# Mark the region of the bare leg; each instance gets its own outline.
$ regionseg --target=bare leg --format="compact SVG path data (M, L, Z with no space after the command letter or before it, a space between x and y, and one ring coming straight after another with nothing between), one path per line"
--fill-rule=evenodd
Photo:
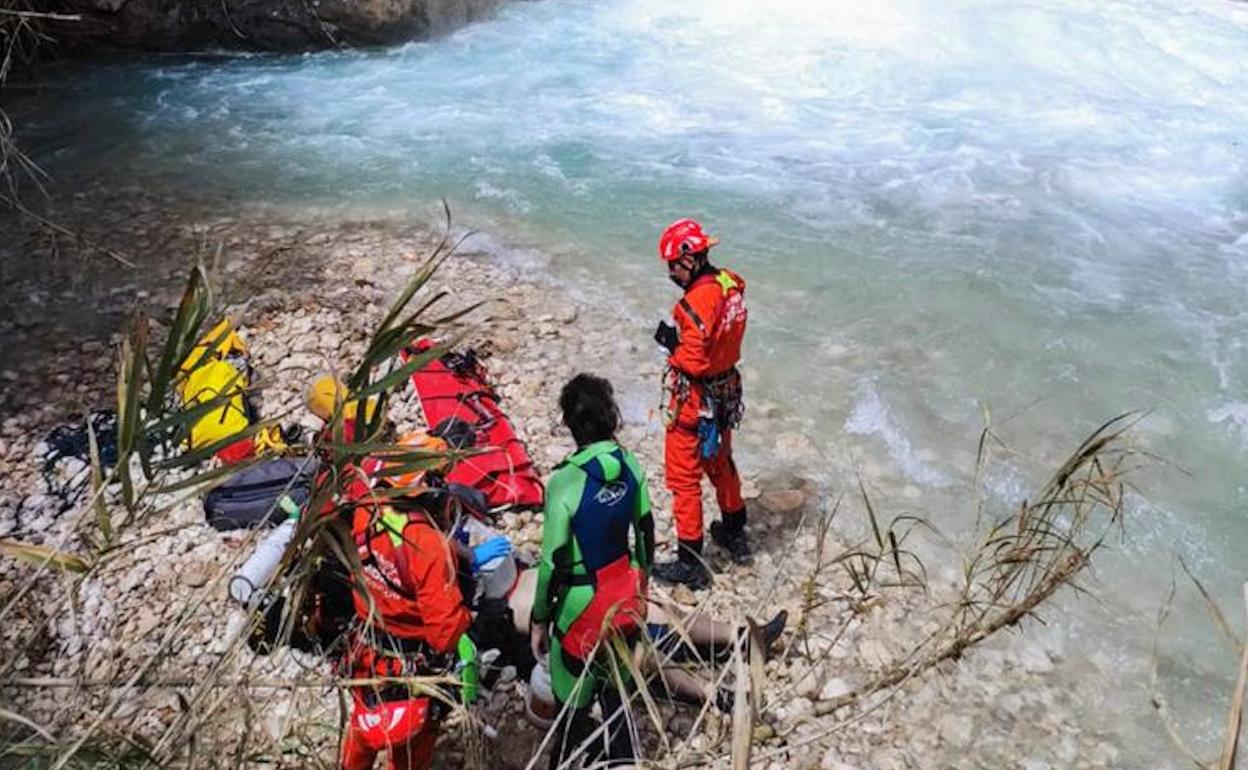
M520 572L517 579L517 583L508 600L508 606L512 610L515 627L517 632L527 637L530 631L529 626L537 585L538 570L533 567Z
M733 625L699 614L691 614L677 620L674 614L665 607L652 601L648 604L647 617L648 623L667 626L675 628L677 621L693 643L705 646L730 646L736 640L736 629Z
M670 692L681 699L694 703L701 704L714 699L714 689L711 682L703 680L680 667L669 666L662 669L660 676Z

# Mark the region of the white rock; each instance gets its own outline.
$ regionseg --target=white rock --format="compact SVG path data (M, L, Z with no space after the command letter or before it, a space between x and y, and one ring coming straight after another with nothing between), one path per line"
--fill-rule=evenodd
M748 407L752 413L767 419L775 418L779 412L779 405L774 402L767 400L762 400Z
M824 685L824 681L821 669L812 669L803 665L792 667L790 675L795 684L795 693L799 696L814 699L819 697Z
M212 576L212 565L199 563L190 565L182 571L181 582L186 586L192 588L198 588L207 584Z
M826 751L821 760L820 765L821 770L859 770L856 766L844 762L840 753L837 748L831 748Z
M886 643L882 639L868 637L858 644L859 656L869 665L879 667L886 665L891 661L893 656Z
M1055 756L1066 766L1072 765L1078 757L1078 747L1074 736L1064 734L1053 749Z
M140 638L146 636L161 624L160 618L149 608L146 607L140 610L135 621L135 635Z
M845 680L839 677L830 677L824 684L819 694L819 700L832 700L847 694L853 691L853 687Z
M1088 757L1092 762L1112 767L1116 765L1118 760L1119 752L1117 748L1108 743L1098 743L1092 747L1088 753Z
M940 720L938 729L941 740L950 747L960 749L969 746L974 738L975 730L974 724L971 718L963 715L949 714Z

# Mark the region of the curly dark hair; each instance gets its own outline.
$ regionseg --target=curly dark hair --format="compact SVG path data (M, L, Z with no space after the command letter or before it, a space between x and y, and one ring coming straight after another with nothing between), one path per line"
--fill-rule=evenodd
M580 373L571 379L562 389L559 400L559 404L563 414L563 422L570 430L578 446L584 446L599 441L613 439L621 421L612 386L608 380L590 374Z

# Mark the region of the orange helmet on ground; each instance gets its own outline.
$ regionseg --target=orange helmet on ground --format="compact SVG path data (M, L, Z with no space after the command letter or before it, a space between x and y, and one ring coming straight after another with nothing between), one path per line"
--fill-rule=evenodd
M665 262L672 262L684 256L705 251L717 244L719 239L706 235L699 222L689 218L676 221L667 227L662 234L659 241L658 249L661 260Z
M381 458L374 472L380 479L393 487L414 489L423 485L429 473L442 473L449 467L449 460L444 457L428 456L449 451L450 446L444 439L433 436L424 431L411 431L400 436L396 442L407 457Z

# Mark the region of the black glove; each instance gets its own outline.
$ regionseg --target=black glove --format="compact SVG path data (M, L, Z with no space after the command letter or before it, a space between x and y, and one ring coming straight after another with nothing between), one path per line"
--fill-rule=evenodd
M661 321L658 326L654 335L656 342L671 352L674 352L679 342L678 329L665 321Z

